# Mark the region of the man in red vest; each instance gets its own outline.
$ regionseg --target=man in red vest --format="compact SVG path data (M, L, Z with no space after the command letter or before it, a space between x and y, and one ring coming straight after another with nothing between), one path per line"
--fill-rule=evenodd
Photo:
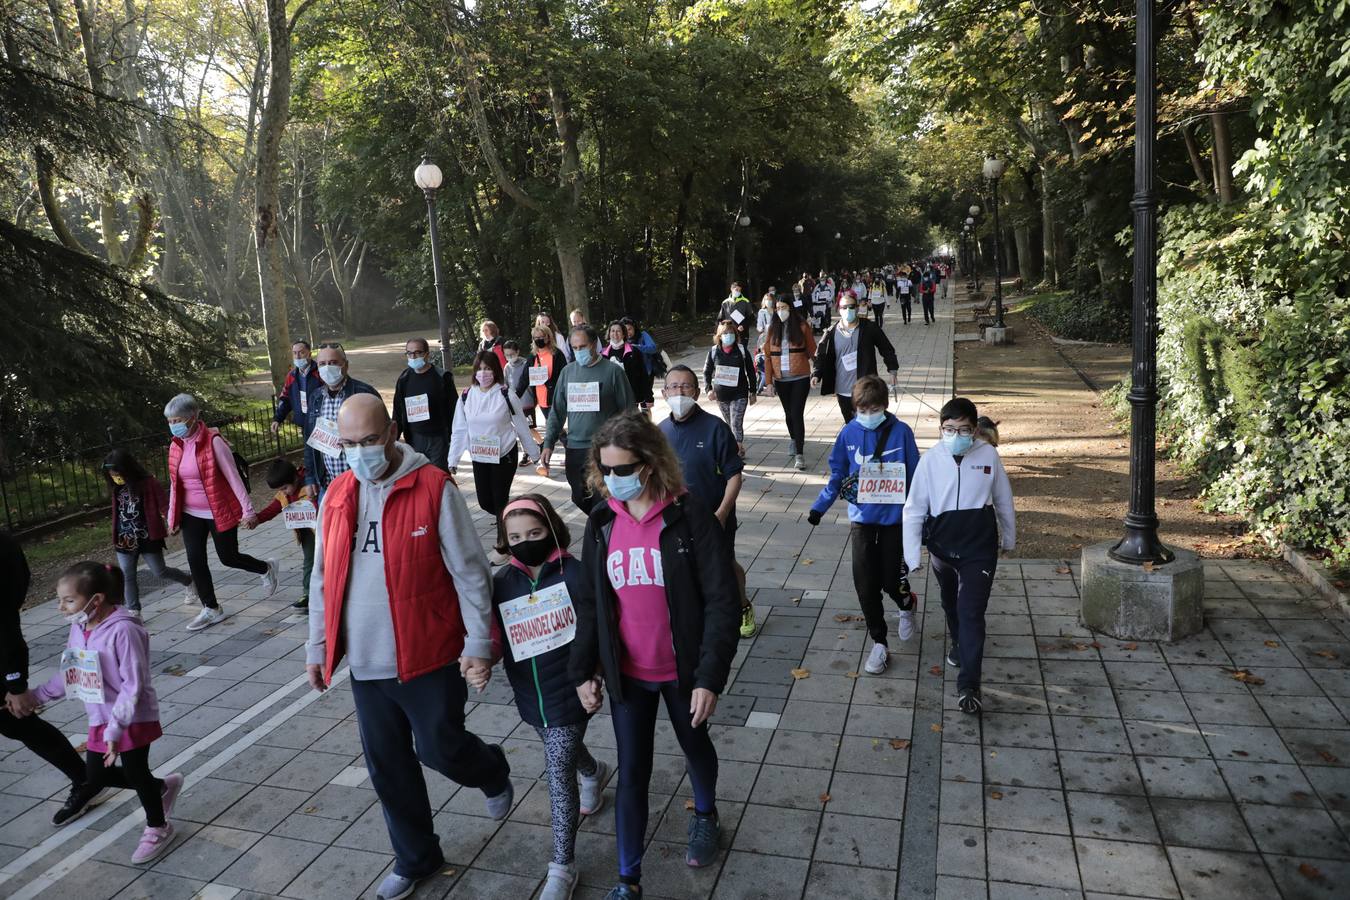
M501 746L487 744L465 729L466 671L488 667L492 655L490 629L491 587L488 565L465 502L450 476L396 437L395 426L379 396L356 394L347 399L337 416L338 434L349 468L330 483L321 503L310 595L307 670L312 687L324 691L344 655L349 665L358 723L371 783L381 801L395 857L395 867L378 888L378 898L393 900L411 895L418 882L445 866L419 762L464 786L483 790L491 817L505 819L514 801L509 766Z

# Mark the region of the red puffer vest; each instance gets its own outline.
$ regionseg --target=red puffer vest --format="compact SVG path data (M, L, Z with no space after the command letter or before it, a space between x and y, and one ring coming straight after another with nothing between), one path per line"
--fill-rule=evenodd
M227 531L236 527L242 521L242 508L239 501L224 474L219 470L213 448L214 441L220 434L215 428L205 428L204 432L195 442L197 463L217 531ZM185 496L178 474L185 441L173 436L169 452L168 467L172 491L174 496L173 511L169 525L170 530L177 528L181 519Z
M402 683L455 661L462 653L465 635L456 589L441 555L438 528L444 486L451 476L434 466L427 464L399 478L387 493L380 525L386 581L393 624L398 678ZM350 470L337 477L326 489L322 511L325 634L326 644L324 679L327 684L344 654L342 624L359 502L357 478Z

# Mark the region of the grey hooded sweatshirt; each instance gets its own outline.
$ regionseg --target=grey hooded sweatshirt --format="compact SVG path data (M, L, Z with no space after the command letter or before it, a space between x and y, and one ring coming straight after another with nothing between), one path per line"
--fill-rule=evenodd
M387 492L399 480L430 461L406 443L396 443L401 455L392 476L373 482L359 481L356 525L342 626L347 659L353 679L362 680L397 678L394 633L383 557L384 537L380 525ZM437 526L442 559L456 587L460 612L466 632L463 655L491 658L490 625L492 586L487 560L464 498L454 484L445 483ZM323 508L321 504L316 534L315 561L310 584L309 629L306 663L323 665L326 649L324 621ZM455 662L447 652L446 665Z

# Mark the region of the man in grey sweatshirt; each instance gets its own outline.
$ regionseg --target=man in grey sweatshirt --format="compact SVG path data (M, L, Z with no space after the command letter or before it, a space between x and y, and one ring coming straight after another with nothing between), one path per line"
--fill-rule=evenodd
M492 657L490 625L491 583L487 562L464 499L450 478L409 446L395 440L395 426L378 396L355 395L342 405L337 428L350 469L332 482L320 507L310 599L307 669L312 687L323 691L344 654L349 664L358 723L371 783L381 801L395 857L394 870L381 882L377 897L389 900L409 896L418 882L445 866L420 765L434 769L459 784L483 790L490 816L500 819L509 813L513 798L509 766L500 746L488 745L465 729L466 670L487 666Z
M598 354L598 334L590 325L573 326L570 337L575 359L562 370L556 385L545 432L541 461L546 468L550 463L553 449L566 426L566 477L571 489L573 502L588 516L595 501L586 485L586 464L594 432L612 416L635 408L636 401L623 366Z

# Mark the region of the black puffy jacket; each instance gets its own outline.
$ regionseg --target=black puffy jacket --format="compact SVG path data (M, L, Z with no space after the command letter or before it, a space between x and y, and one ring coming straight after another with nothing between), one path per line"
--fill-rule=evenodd
M740 601L732 563L719 523L708 506L688 493L676 499L663 510L660 546L679 687L685 694L698 687L722 694L739 640ZM601 670L611 698L623 703L620 678L622 655L618 623L618 602L606 569L609 540L616 514L605 501L595 506L584 530L582 563L585 582L580 594L574 596L577 618L576 638L572 643L570 670L572 685L579 685Z
M28 689L27 681L29 654L22 632L20 614L30 583L30 571L18 540L0 531L0 676L3 680L3 687L0 692L20 694Z
M558 647L523 661L513 660L509 643L503 634L501 638L502 661L523 721L535 727L552 727L584 723L589 719L579 700L574 682L569 677L570 644ZM512 563L503 566L494 574L493 585L494 632L505 630L499 608L502 604L565 580L575 609L585 583L580 562L569 555L560 560L548 562L541 567L539 584L533 585L527 573Z

